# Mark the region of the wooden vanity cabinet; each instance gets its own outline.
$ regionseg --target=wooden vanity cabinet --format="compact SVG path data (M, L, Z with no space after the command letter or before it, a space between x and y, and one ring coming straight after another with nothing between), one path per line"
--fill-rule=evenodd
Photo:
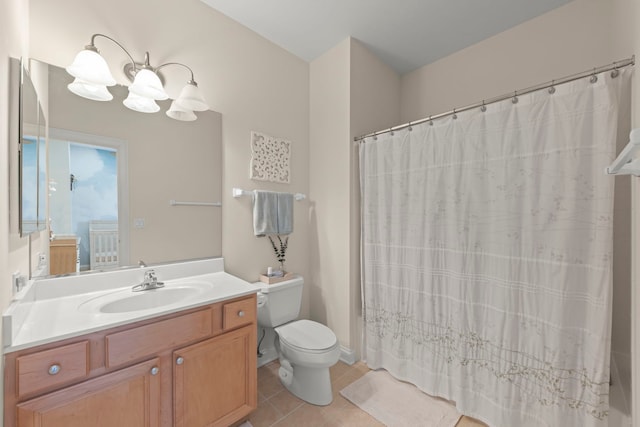
M21 427L85 427L89 426L150 427L159 425L160 409L160 384L159 359L152 360L89 380L24 402L17 405L17 425Z
M179 350L174 353L175 368L174 373L174 407L175 427L200 426L216 426L225 427L240 419L255 408L255 394L252 386L255 366L246 356L252 347L253 334L251 325L237 330Z
M228 426L246 418L257 406L256 325L256 295L242 297L122 326L5 355L5 426L29 427L34 426L73 427L78 426L131 427L146 426Z

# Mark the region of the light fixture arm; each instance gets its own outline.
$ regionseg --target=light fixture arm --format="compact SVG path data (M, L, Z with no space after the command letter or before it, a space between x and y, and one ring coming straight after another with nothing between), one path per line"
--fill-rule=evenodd
M136 64L131 54L124 47L124 46L114 39L106 35L100 33L96 33L91 36L90 44L85 46L85 49L100 53L95 45L95 38L99 36L110 40L122 49L129 58L134 70L137 70Z
M177 65L181 66L185 68L189 71L191 76L189 82L188 80L188 84L193 84L191 85L197 86L197 84L194 78L194 74L192 69L186 65L181 63L174 62L171 62L160 65L154 69L157 71L166 66L173 65Z

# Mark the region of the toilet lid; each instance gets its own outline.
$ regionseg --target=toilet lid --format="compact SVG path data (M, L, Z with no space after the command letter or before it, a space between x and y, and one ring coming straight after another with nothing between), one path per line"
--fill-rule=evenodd
M324 325L310 320L299 320L279 327L275 329L281 339L288 344L302 349L315 350L323 350L332 347L337 343L337 339L333 331Z

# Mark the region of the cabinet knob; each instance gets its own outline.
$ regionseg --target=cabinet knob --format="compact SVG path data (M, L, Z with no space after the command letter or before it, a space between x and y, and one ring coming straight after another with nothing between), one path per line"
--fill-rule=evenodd
M150 370L151 375L155 376L156 375L159 373L159 368L155 366Z
M178 357L176 360L176 364L178 365L182 365L184 362L184 361L183 357Z
M58 374L61 370L61 366L58 364L54 364L49 367L48 372L50 375L54 375Z
M239 316L237 317L244 317L245 314L243 310L239 310L241 311L238 311L237 315Z

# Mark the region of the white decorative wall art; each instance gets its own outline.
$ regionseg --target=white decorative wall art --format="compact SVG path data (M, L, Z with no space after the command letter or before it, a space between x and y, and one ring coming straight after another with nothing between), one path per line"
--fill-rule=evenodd
M257 132L251 131L251 149L252 155L250 169L250 178L254 180L267 181L279 183L290 183L290 170L291 142L287 140L273 137Z

